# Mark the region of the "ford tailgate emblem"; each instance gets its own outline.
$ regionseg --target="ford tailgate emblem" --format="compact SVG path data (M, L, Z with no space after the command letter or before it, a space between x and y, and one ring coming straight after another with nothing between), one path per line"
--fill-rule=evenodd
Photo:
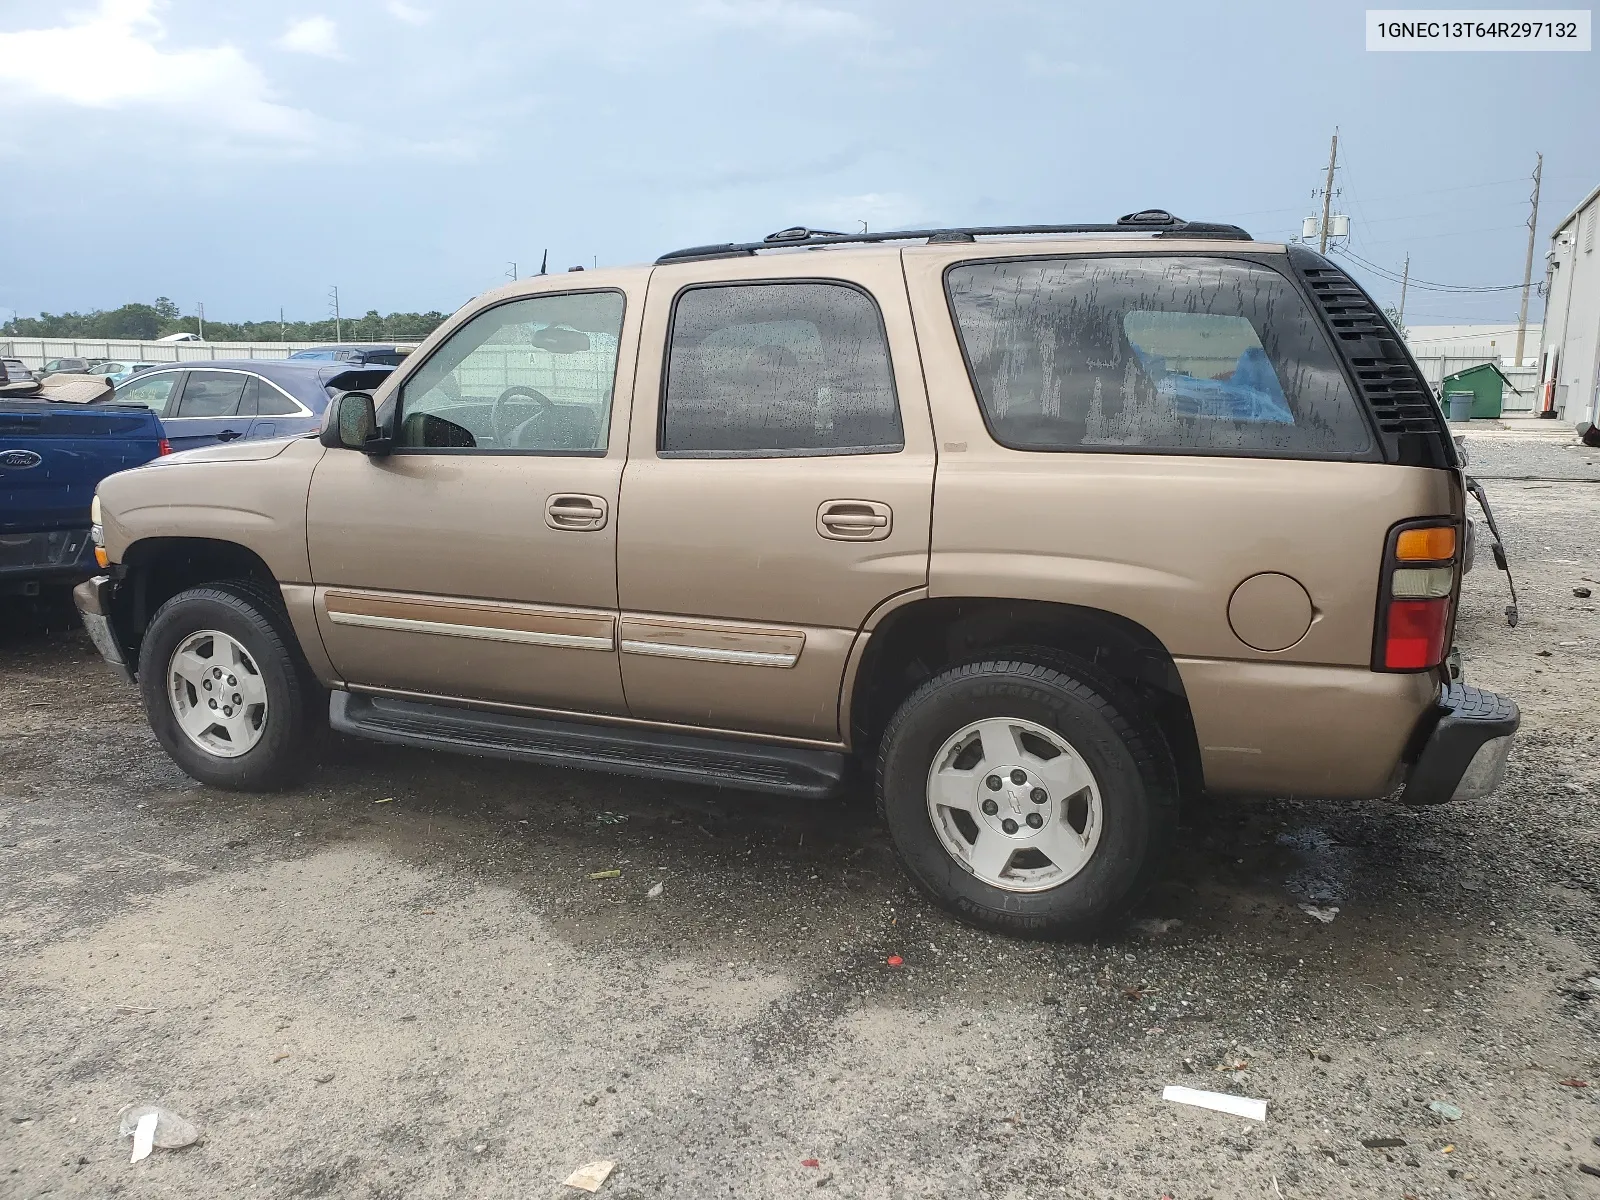
M0 451L0 468L17 469L28 469L39 465L42 460L41 455L31 450L19 449Z

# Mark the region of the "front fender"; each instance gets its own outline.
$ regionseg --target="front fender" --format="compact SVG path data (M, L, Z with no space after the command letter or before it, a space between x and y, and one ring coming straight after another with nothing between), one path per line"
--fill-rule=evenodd
M153 464L107 477L99 487L105 547L111 563L126 563L130 550L143 540L173 538L202 539L236 544L258 556L278 582L309 582L310 572L306 541L306 502L312 472L325 450L313 439L213 447L177 455Z

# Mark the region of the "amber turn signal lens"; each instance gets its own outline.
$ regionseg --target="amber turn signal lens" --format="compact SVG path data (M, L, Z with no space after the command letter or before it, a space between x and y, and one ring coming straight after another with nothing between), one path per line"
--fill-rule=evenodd
M1457 538L1455 527L1438 527L1409 529L1399 532L1396 544L1396 558L1402 561L1444 561L1454 558Z
M97 563L100 567L105 568L109 566L109 557L107 551L102 547L96 546L94 550L94 556Z

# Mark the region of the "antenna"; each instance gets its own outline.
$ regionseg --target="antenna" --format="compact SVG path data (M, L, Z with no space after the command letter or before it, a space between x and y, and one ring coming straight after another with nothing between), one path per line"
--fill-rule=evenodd
M335 322L335 342L342 342L342 325L339 302L339 290L337 285L332 285L329 292L331 314Z
M547 274L548 249L543 250L539 272L540 276Z

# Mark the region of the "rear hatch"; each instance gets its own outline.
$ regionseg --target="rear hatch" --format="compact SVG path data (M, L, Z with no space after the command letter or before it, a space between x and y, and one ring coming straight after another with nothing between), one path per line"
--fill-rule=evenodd
M106 405L66 408L46 400L0 400L0 532L40 531L89 526L89 508L97 483L109 474L146 463L160 454L161 427L155 416L146 409Z

